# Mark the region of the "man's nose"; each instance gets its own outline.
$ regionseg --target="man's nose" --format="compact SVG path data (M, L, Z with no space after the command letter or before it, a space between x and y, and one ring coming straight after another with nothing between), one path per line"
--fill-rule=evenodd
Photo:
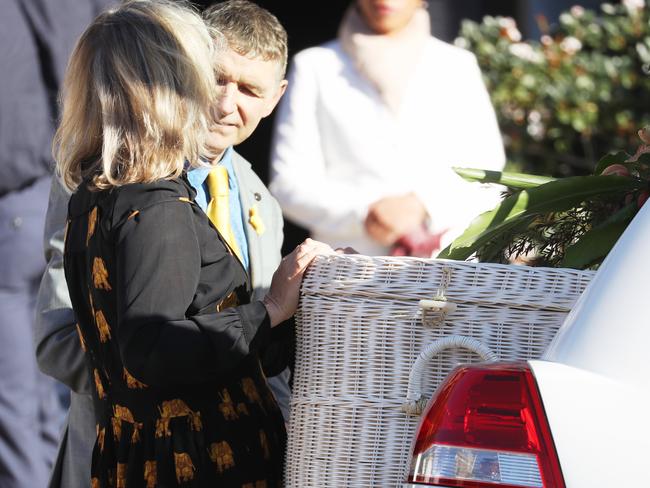
M236 110L236 83L228 83L223 86L218 98L217 105L220 113L224 115L230 114Z

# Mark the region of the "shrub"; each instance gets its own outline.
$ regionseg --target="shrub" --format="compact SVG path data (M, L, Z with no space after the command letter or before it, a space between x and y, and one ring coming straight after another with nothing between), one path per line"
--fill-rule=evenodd
M495 107L504 139L511 169L545 175L566 176L592 173L598 156L617 148L629 147L635 143L637 128L650 124L650 16L643 0L625 0L620 4L603 4L599 13L577 6L561 15L557 26L551 31L544 19L540 19L540 26L545 33L539 41L523 41L514 20L501 17L486 17L481 24L470 21L463 22L460 38L456 42L476 53Z

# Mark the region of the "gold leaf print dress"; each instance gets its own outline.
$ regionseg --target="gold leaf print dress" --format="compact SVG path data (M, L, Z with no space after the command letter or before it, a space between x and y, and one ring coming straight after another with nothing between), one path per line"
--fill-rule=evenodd
M271 329L265 307L259 302L250 302L250 286L246 271L224 244L221 237L194 201L194 191L184 177L174 180L124 186L107 191L91 191L84 182L70 200L64 259L66 277L78 324L78 330L94 383L97 430L89 486L96 488L239 487L280 487L285 439L284 421L266 383L264 373L274 374L286 364L280 341L291 335L280 328Z

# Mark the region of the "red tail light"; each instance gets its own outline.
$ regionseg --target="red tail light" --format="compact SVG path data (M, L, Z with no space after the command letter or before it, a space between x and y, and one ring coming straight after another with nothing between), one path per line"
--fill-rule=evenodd
M433 486L488 488L565 488L564 481L543 406L534 376L526 363L491 363L456 368L440 387L424 415L415 442L409 482Z

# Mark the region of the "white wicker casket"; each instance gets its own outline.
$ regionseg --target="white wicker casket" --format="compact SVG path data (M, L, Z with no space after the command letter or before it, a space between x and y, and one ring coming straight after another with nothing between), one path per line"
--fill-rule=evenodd
M300 308L296 316L297 346L285 473L286 488L329 487L399 487L404 481L408 472L411 441L419 420L418 409L432 394L442 379L457 364L491 359L521 360L539 358L594 273L585 271L410 258L351 256L318 257L310 267L302 285Z

